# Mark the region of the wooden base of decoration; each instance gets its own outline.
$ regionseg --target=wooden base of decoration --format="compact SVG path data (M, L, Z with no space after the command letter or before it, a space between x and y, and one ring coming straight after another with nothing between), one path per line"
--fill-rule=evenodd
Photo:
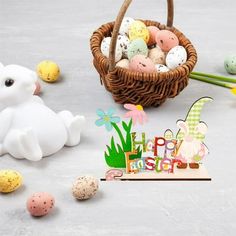
M211 178L208 173L206 169L203 165L200 165L198 169L190 169L189 167L186 169L180 169L176 168L173 173L167 173L161 172L163 173L157 173L154 171L146 172L142 172L135 174L128 174L124 173L122 177L118 177L114 180L127 181L211 181ZM106 181L106 179L101 177L101 181Z

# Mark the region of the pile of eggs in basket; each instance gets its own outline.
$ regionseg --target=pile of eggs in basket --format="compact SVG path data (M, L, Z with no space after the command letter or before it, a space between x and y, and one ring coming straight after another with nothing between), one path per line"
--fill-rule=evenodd
M135 72L166 72L179 66L185 63L187 59L187 53L184 47L179 45L179 41L176 35L172 32L168 30L161 30L154 26L146 26L143 22L129 17L125 17L122 22L117 40L115 55L116 66L128 69ZM111 37L105 37L101 44L101 51L107 58L109 55L109 46L110 48Z

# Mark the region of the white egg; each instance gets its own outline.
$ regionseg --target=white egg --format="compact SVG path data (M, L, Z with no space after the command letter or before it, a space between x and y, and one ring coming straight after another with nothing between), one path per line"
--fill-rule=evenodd
M102 40L101 47L101 51L105 57L106 56L108 59L109 55L109 50L111 41L111 37L106 37ZM116 46L115 57L115 61L118 62L122 57L122 49L120 45L118 43Z
M169 70L170 69L166 66L162 64L156 64L155 67L158 73L159 72L168 72Z
M123 59L121 60L115 64L117 65L115 66L119 67L129 69L129 60L127 59Z
M122 50L123 59L124 58L128 58L128 49L130 42L129 38L125 35L119 35L117 39L117 44L121 46Z
M119 32L119 34L124 35L128 35L130 25L135 21L133 18L129 17L124 17L121 24Z
M175 47L171 49L168 53L166 57L166 65L167 65L169 69L173 69L185 63L187 59L187 53L184 47L180 46L175 46Z

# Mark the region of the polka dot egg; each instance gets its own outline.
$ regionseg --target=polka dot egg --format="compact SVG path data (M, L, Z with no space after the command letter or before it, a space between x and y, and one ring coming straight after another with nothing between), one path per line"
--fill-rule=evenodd
M92 197L97 193L98 189L98 180L95 178L91 176L80 176L82 177L78 177L74 183L72 189L72 193L75 198L79 200L84 200L88 199Z
M129 32L129 38L131 41L138 38L142 38L146 43L148 43L150 35L149 37L149 31L144 23L140 21L135 21L130 25Z
M54 206L55 202L54 198L51 194L44 192L43 192L34 193L34 194L28 198L27 203L27 208L29 212L32 216L44 216L51 212Z
M0 192L3 193L9 193L14 191L18 189L22 184L22 175L18 172L14 170L1 170L0 173Z

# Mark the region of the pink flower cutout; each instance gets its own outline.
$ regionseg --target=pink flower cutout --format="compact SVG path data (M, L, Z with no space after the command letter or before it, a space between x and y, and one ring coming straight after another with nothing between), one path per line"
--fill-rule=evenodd
M125 118L131 118L134 125L138 122L138 123L142 125L143 124L146 122L147 122L147 116L143 109L144 108L140 105L126 104L124 104L124 108L127 108L125 109L130 110L125 114Z

